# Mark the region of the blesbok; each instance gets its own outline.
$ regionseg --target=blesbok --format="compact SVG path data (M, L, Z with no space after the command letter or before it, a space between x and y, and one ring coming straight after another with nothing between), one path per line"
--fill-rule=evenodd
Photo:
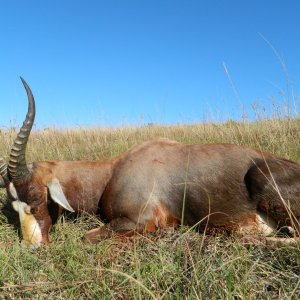
M34 248L48 242L49 230L63 209L75 212L84 211L93 214L98 213L106 225L88 232L85 236L85 240L96 242L114 232L118 235L129 234L136 232L152 232L159 228L182 225L194 226L200 230L215 228L238 231L243 234L257 234L270 235L282 226L292 226L299 231L300 209L300 165L292 161L255 149L228 144L186 145L166 139L159 139L148 141L134 147L118 157L105 161L50 161L27 163L25 157L27 142L35 119L35 103L31 90L21 77L28 96L28 111L24 122L14 142L7 165L1 158L0 165L0 173L13 207L19 214L23 239L26 244Z

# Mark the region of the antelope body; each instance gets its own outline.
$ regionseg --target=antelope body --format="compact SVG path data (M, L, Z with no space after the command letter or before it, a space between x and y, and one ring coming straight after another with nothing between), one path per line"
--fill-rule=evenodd
M148 141L134 147L127 152L115 158L105 161L51 161L26 163L25 154L27 141L34 121L35 107L33 96L26 82L22 80L28 95L28 113L12 149L8 165L0 159L0 173L2 177L2 185L6 187L14 209L19 212L24 242L31 247L37 247L49 241L48 235L50 229L63 209L79 212L84 211L93 214L99 214L101 219L108 224L90 231L85 236L86 241L97 242L114 232L121 235L137 232L154 232L157 228L174 227L182 224L196 227L200 230L209 229L235 230L243 234L259 234L270 235L282 226L293 226L299 231L300 209L300 164L255 149L228 144L186 145L166 139L159 139Z

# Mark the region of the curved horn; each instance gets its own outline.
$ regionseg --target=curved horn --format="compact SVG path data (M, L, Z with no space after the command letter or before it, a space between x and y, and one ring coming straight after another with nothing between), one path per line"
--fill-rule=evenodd
M7 176L7 165L3 158L1 156L0 159L0 176L5 177Z
M0 188L4 188L5 186L5 181L7 178L7 165L3 158L1 156L0 159ZM2 176L2 180L1 178Z
M31 174L27 166L25 157L26 151L27 142L34 122L35 114L35 105L34 98L31 91L29 87L25 81L22 77L20 77L27 93L28 99L28 111L24 122L15 140L10 154L8 166L8 174L9 178L13 181L19 181L23 182Z

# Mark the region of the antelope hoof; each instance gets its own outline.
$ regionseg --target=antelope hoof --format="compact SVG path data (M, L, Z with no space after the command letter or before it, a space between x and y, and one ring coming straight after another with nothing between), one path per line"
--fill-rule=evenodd
M89 232L86 232L83 238L83 242L86 243L96 244L100 242L102 240L111 237L112 233L112 232L107 226L103 226L103 227L96 228L88 231Z
M269 248L273 248L287 246L294 245L298 243L299 243L300 239L290 238L271 237L257 236L245 236L241 238L241 244L248 246L252 245L261 246Z

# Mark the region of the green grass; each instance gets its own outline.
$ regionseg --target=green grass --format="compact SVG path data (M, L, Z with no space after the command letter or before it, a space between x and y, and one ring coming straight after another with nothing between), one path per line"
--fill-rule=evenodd
M82 237L85 231L101 224L95 217L84 215L76 219L63 215L50 234L51 244L33 252L21 246L16 227L17 216L7 203L5 191L3 189L0 193L0 299L164 299L300 299L300 244L272 249L256 246L244 247L236 236L205 236L184 228L177 231L171 229L137 237L128 241L111 239L101 241L98 245L90 245L82 243ZM300 120L279 120L273 119L250 123L237 123L232 121L222 124L199 124L164 127L160 126L146 126L138 128L57 130L51 129L32 132L28 146L28 161L37 160L62 159L72 160L83 159L108 159L125 151L135 144L158 136L166 137L187 143L234 143L263 149L300 162ZM0 131L0 154L7 158L10 147L16 134L15 130Z

